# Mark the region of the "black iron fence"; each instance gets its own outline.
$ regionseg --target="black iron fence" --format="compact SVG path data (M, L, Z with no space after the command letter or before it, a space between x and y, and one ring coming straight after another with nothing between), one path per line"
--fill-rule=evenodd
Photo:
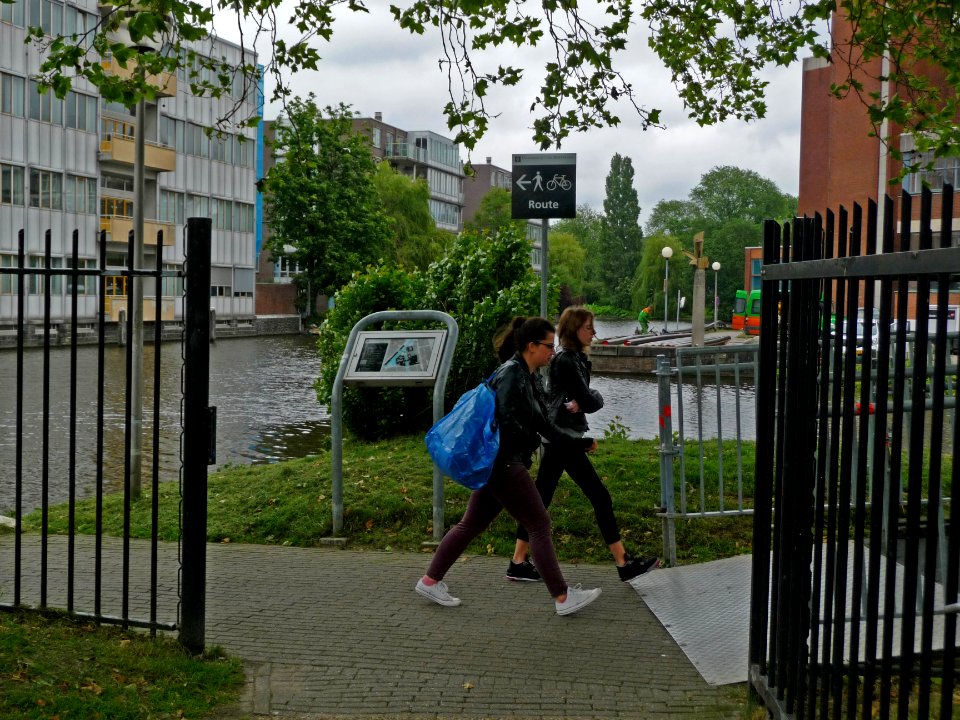
M206 476L212 436L212 414L207 405L209 378L210 219L188 219L184 272L163 270L162 240L158 242L156 268L135 269L133 238L129 241L127 268L107 270L107 241L101 233L98 264L79 256L79 233L73 232L71 254L54 258L49 230L44 237L42 263L27 263L23 230L18 235L17 263L12 267L0 267L0 279L14 299L16 347L0 352L0 362L15 364L16 388L2 396L15 416L14 466L4 468L0 483L13 487L13 507L0 508L0 515L9 514L13 532L0 535L0 609L65 610L69 615L99 622L161 630L177 630L185 646L198 652L204 645L206 498ZM143 366L143 374L153 373L152 397L135 400L138 344L127 342L125 378L105 377L104 349L109 337L105 308L108 278L122 277L126 288L148 279L156 294L151 340L158 349L163 331L160 313L163 278L184 275L186 286L183 307L183 348L180 457L181 463L180 492L173 511L179 518L179 543L160 542L159 462L161 437L160 394L161 353L152 353L152 367ZM77 372L78 345L90 343L89 322L81 333L80 298L91 293L89 283L96 283L96 377L80 377ZM124 437L104 436L104 392L125 393ZM109 503L104 471L104 452L119 452L123 452L122 504ZM50 369L54 353L69 353L68 382L63 386L51 382ZM51 412L69 413L68 437L50 437ZM52 318L55 288L65 282L70 310ZM94 504L92 524L78 527L77 507L81 494ZM134 538L130 524L134 513L149 515L147 538ZM23 397L25 372L39 375L40 399ZM24 483L40 486L40 507L24 505ZM55 446L66 451L66 469L50 467L51 451ZM78 435L79 416L96 424L95 439ZM135 312L124 313L125 337L134 338ZM37 529L25 530L24 517L34 512ZM149 461L141 488L140 457ZM50 502L53 495L67 497L65 507ZM29 348L37 335L43 340L40 348ZM145 443L150 452L140 454L135 450ZM69 326L68 339L57 331ZM77 462L92 455L94 462Z
M934 233L932 193L921 194L919 230L911 233L913 197L902 195L899 220L888 197L880 214L876 203L780 225L769 221L765 226L754 528L753 585L751 594L750 685L774 716L797 718L952 718L955 701L960 534L952 529L950 500L960 487L952 449L957 447L955 335L946 324L960 271L960 248L952 245L953 188L942 188L939 229Z

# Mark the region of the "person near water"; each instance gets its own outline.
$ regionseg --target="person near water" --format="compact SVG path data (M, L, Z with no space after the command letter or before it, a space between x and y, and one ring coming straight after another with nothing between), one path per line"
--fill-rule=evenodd
M555 328L546 318L515 318L508 330L499 336L497 349L501 359L509 357L496 371L491 382L496 394L496 415L500 436L500 445L490 478L484 486L471 494L465 514L444 536L425 574L418 581L415 587L416 593L442 606L459 606L462 600L451 595L444 579L448 571L475 538L483 532L504 509L528 530L530 550L559 615L573 614L591 603L601 594L601 588L583 589L579 584L569 586L560 569L552 537L551 521L529 472L533 452L541 445L541 436L553 442L580 445L584 451L597 446L594 439L566 428L560 429L548 420L542 386L537 370L547 365L554 353Z
M639 333L646 334L649 330L649 318L652 311L652 307L648 306L641 309L638 317Z
M565 470L590 501L602 536L613 557L621 580L627 582L658 566L658 559L654 557L633 557L626 552L614 513L611 496L592 464L588 455L596 449L596 444L588 447L584 442L571 442L565 437L559 440L550 439L546 444L537 475L536 486L545 507L550 506L560 479ZM555 423L579 436L589 432L585 415L603 408L603 399L598 391L590 387L591 364L586 352L595 334L593 313L586 308L570 306L562 312L558 325L560 349L550 361L548 407L556 408ZM521 522L517 529L515 552L506 572L507 579L521 581L537 581L541 579L535 556L533 564L526 558L530 544L528 530Z

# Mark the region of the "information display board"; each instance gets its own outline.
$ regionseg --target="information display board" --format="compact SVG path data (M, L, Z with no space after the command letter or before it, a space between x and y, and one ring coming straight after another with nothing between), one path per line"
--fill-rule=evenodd
M425 331L359 331L343 380L344 384L353 385L398 386L431 385L435 383L447 332L443 330Z

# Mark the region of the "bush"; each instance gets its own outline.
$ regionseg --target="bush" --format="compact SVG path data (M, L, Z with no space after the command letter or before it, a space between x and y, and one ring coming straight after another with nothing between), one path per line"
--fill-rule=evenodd
M516 315L539 315L540 283L529 263L530 248L521 231L507 226L493 235L470 232L460 233L445 257L431 265L424 274L383 266L371 267L363 274L358 273L335 297L335 306L321 326L318 344L322 365L317 387L319 401L329 403L338 367L351 329L364 315L383 310L435 309L449 313L458 323L459 337L447 383L445 404L448 409L460 395L488 375L498 365L492 342L495 333ZM433 423L431 390L422 388L348 388L344 389L343 425L364 439L377 439L426 429ZM390 328L423 329L424 323L403 322L391 324ZM555 306L556 288L551 288Z

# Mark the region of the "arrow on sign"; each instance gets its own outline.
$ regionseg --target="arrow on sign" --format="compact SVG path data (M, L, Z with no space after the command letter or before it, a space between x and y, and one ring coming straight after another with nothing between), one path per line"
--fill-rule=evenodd
M515 181L517 185L521 190L526 191L527 187L531 181L525 179L526 175L525 174Z

